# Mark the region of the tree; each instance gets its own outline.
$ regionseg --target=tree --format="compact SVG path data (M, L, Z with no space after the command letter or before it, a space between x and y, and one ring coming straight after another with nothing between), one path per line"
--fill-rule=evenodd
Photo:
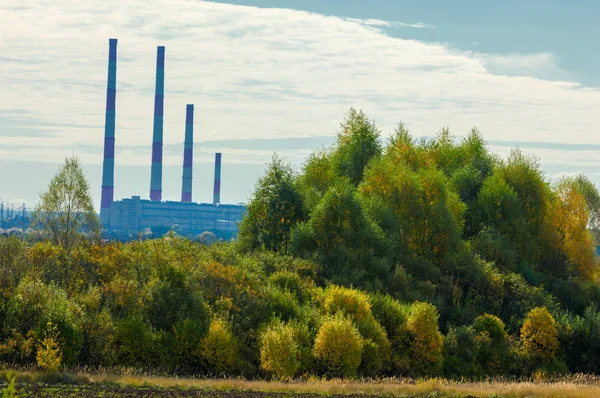
M589 215L585 197L579 192L577 181L572 179L565 178L558 181L555 190L557 197L552 206L553 210L550 214L551 224L558 233L558 245L570 263L570 273L591 281L596 279L597 269L592 235L588 229Z
M291 229L299 221L303 220L303 207L301 197L295 187L293 173L289 164L285 162L276 155L274 155L265 175L258 181L253 198L248 206L246 215L240 225L239 240L242 247L246 250L262 249L278 252L287 252Z
M203 244L206 245L210 245L214 243L218 240L216 236L213 232L207 231L202 232L198 237L198 241Z
M528 313L520 332L522 346L525 354L534 361L547 362L551 361L554 357L559 347L558 334L555 320L545 307L536 307Z
M443 337L439 330L438 322L439 314L436 307L431 304L422 302L415 302L411 307L406 327L411 337L410 346L410 372L416 374L435 374L440 368L443 361L442 355Z
M99 239L100 225L94 209L88 182L84 176L79 159L75 157L65 158L65 163L51 181L47 190L40 195L40 200L35 210L33 217L34 224L39 226L54 244L58 244L68 251L77 246L81 241L89 239Z
M300 365L299 358L299 348L296 339L293 327L288 324L284 324L279 321L275 323L266 329L261 336L260 357L261 363L261 367L272 374L276 378L282 380L292 379L295 375Z
M588 226L593 234L594 238L596 244L600 244L600 194L597 188L586 176L579 174L574 179L574 183L578 191L585 199L589 216Z
M341 130L337 138L337 146L333 156L333 161L334 167L340 176L347 177L355 186L359 184L362 179L363 173L368 164L372 159L381 155L382 148L379 141L380 131L376 126L374 121L370 120L364 112L351 108L341 126Z
M301 223L293 230L291 249L292 254L307 258L312 258L319 264L322 275L335 283L358 286L370 285L383 290L381 280L387 277L391 267L382 258L385 251L385 241L382 231L366 216L355 188L347 179L341 179L330 188L312 212L310 218L307 222Z
M316 336L313 350L315 356L324 366L327 370L328 375L336 377L354 377L361 362L364 342L359 332L351 320L345 317L342 313L338 314L324 322L318 331Z

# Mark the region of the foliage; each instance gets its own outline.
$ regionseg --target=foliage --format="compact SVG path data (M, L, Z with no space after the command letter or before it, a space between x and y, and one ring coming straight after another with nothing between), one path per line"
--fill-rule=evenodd
M265 175L259 179L252 199L247 208L247 214L240 225L239 239L241 247L250 250L258 248L279 252L287 252L292 228L297 222L303 220L303 210L302 199L295 186L293 173L290 166L278 157L274 155Z
M415 303L411 307L406 326L408 332L412 335L413 339L410 343L411 372L426 374L434 373L438 371L443 361L442 354L442 345L443 341L442 336L439 330L437 320L439 316L436 308L432 304L426 303Z
M293 327L290 325L276 322L264 331L261 337L261 346L260 351L261 367L278 379L283 380L288 380L294 377L300 365L299 360L299 349Z
M224 375L233 370L236 360L236 342L228 324L219 318L214 318L210 325L208 332L200 344L200 354L214 374L220 375Z
M65 158L65 163L51 181L47 190L40 195L40 200L35 210L33 217L34 224L39 225L50 239L54 243L59 245L69 252L74 247L83 239L93 238L98 239L100 227L93 205L89 184L84 177L80 162L77 157Z
M529 312L524 322L520 332L521 340L524 352L528 357L535 361L548 362L553 359L559 347L558 334L555 320L545 307L537 307Z
M135 371L254 379L266 376L279 379L326 377L444 376L453 378L532 377L538 381L569 372L600 373L600 290L594 244L597 240L600 193L584 175L547 180L537 160L515 149L505 160L490 153L477 128L459 140L445 127L432 138L415 139L401 123L384 145L377 125L363 112L352 109L346 116L334 145L312 153L298 172L276 155L257 185L237 242L214 242L209 232L192 241L172 233L163 238L127 242L96 242L92 227L71 228L68 237L47 235L35 241L0 236L0 361L26 367L39 365L49 367L131 368ZM69 198L86 197L87 191L77 160L70 159L41 197L68 207ZM71 192L56 188L71 184Z
M353 185L358 185L362 179L364 170L372 159L378 157L381 153L381 145L379 141L380 131L376 126L374 121L370 120L364 112L351 108L346 117L340 126L341 129L337 137L337 145L332 155L333 168L339 176L347 177Z
M6 387L2 389L2 398L15 398L17 397L17 393L16 389L15 384L16 377L14 372L10 371L6 374L8 384Z
M313 349L315 358L321 362L325 369L328 376L339 377L354 377L361 362L364 342L359 332L350 319L346 318L341 312L324 321L317 333Z
M47 326L43 333L43 338L38 344L36 359L39 367L47 371L53 372L58 370L61 365L62 356L61 349L58 343L59 339L59 330L50 322L48 322Z

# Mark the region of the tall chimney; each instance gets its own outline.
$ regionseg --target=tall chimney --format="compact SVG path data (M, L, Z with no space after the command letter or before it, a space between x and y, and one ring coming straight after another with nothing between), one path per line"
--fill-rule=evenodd
M108 75L106 105L105 127L104 150L102 184L100 216L101 223L106 226L110 223L110 210L114 197L114 164L115 142L115 129L116 87L117 39L109 39Z
M182 186L181 202L192 202L192 179L193 157L193 129L194 107L193 103L186 106L186 121L185 130L184 153L183 167Z
M220 193L221 171L221 153L215 153L215 168L214 181L213 200L213 204L216 205L220 204Z
M162 198L162 168L163 146L163 123L164 101L164 65L165 47L160 45L157 49L156 80L154 112L153 141L152 148L151 182L150 185L150 199L154 201L160 201Z

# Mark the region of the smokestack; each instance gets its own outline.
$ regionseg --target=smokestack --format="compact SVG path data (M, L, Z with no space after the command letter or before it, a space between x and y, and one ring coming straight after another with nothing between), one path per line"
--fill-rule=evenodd
M151 180L150 189L150 199L154 201L160 201L162 198L162 168L163 146L163 123L164 101L164 65L165 47L160 45L157 49L156 80L154 114L153 139L152 150Z
M216 153L215 156L215 166L214 183L213 200L213 204L216 205L220 204L220 193L221 171L221 153Z
M194 104L188 104L186 108L186 120L185 131L184 152L183 169L181 202L192 202L192 178L193 156L193 128L194 108Z
M115 142L115 125L116 93L116 75L117 53L117 39L109 39L108 75L105 126L104 151L100 217L102 225L108 225L110 221L110 210L114 197L114 164Z

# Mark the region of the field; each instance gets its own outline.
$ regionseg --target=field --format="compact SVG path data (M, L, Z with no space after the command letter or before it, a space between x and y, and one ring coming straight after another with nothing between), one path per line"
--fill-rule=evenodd
M258 398L274 398L295 397L302 398L325 397L369 397L380 396L419 397L549 397L574 397L587 398L600 396L600 378L586 376L574 376L559 380L542 382L529 381L513 382L504 381L466 382L458 382L439 379L413 380L391 379L371 381L316 380L284 383L259 381L173 378L164 377L84 373L48 375L36 372L22 372L17 375L17 397L120 397L211 397L228 398L235 397ZM6 386L6 377L1 371L0 378L3 382L2 387Z

